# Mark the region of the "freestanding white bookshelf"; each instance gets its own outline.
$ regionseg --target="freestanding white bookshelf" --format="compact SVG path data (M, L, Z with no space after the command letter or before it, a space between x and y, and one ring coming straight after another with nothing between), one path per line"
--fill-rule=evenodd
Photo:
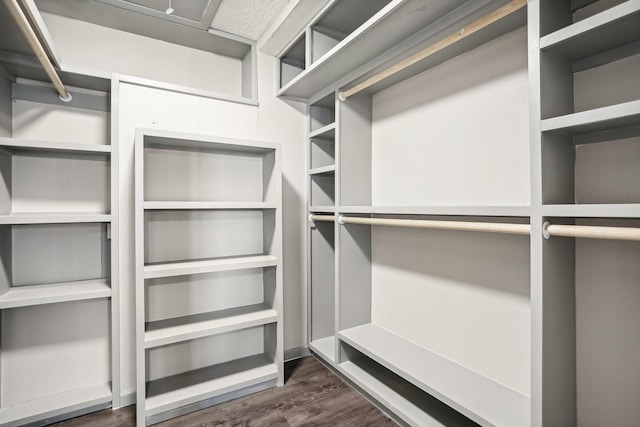
M143 426L243 395L283 384L283 350L281 244L281 173L280 146L276 144L148 129L139 129L136 136L135 147L136 286L137 424Z

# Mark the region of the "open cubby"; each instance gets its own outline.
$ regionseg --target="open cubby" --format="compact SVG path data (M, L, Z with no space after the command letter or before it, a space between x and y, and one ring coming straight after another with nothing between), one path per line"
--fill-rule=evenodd
M330 93L330 94L309 105L309 115L311 136L315 136L314 133L335 123L335 118L336 102L334 93Z
M310 228L310 270L309 274L310 298L310 331L309 344L312 349L323 358L335 361L335 335L336 331L335 322L335 266L334 221L315 221Z
M525 236L345 224L339 228L339 338L405 379L480 424L503 425L525 425L529 417L530 297L529 239ZM520 218L508 219L502 218L502 222L522 223ZM398 216L409 219L425 219L417 216ZM487 217L465 219L486 221Z
M96 410L110 408L112 396L111 390L110 331L109 300L76 301L2 310L2 342L1 373L3 382L1 392L0 424L5 425L22 425L62 416L67 413L89 409Z
M284 87L297 76L305 70L306 64L306 39L305 34L302 34L298 40L294 42L288 50L279 58L280 68L280 78L279 87Z
M357 0L341 0L343 1L337 2L322 15L311 27L311 53L312 63L317 61L339 43L354 32L384 7L392 1L390 0L371 0L364 3Z

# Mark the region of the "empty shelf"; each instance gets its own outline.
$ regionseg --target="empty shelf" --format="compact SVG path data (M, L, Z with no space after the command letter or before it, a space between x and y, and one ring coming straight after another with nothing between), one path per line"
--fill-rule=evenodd
M148 322L145 334L145 348L150 348L232 331L276 322L278 318L277 312L265 304L257 304L249 306L238 307L214 312L152 322Z
M309 138L330 139L334 139L335 137L336 122L329 124L313 131L309 133Z
M309 174L312 175L328 174L332 174L334 173L336 169L335 165L329 165L327 166L326 166L315 168L309 170Z
M584 133L600 131L623 127L633 125L640 123L640 101L633 101L614 105L576 113L545 119L541 121L541 131L564 131L568 133Z
M201 401L269 381L274 381L274 386L279 375L277 365L261 354L168 377L147 382L147 398L145 403L147 416L152 416L169 410Z
M146 279L194 274L236 270L276 266L278 262L276 256L266 255L260 255L256 256L251 256L216 259L201 260L182 262L176 262L145 265L144 270L144 278Z
M330 362L335 362L335 336L331 336L325 338L317 339L309 343L309 348L317 354Z
M372 324L366 324L340 332L340 339L391 371L410 382L481 425L506 425L523 426L528 425L530 400L523 394L475 372L469 369Z
M62 212L63 213L14 213L7 215L0 215L0 225L38 224L74 223L107 223L111 221L111 214Z
M630 0L621 4L547 35L540 39L540 48L544 50L551 50L569 59L574 60L590 57L637 41L640 37L640 0Z
M0 137L0 147L4 147L13 150L33 150L47 152L56 152L61 151L83 153L111 153L111 145L86 144L50 141L33 140L17 138L12 138Z
M402 384L402 380L386 369L381 369L379 365L369 359L363 358L356 362L347 361L340 364L339 369L347 378L380 403L396 413L405 423L414 427L451 425L452 426L477 426L477 424L469 420L440 402L418 390L412 389L413 385Z
M0 309L15 308L36 305L91 299L107 298L111 296L111 291L109 279L97 279L92 280L57 283L39 285L17 286L10 287L9 291L0 296Z
M336 211L336 208L333 206L310 206L308 210L312 213L332 213Z
M276 209L278 203L272 202L216 202L194 201L144 201L144 210L251 210Z
M0 425L23 425L49 419L90 408L99 409L105 409L111 405L112 397L110 386L107 384L96 386L83 388L74 390L16 404L0 409Z
M589 217L612 218L640 218L640 204L636 203L629 204L570 204L548 205L543 205L542 210L543 216L568 217Z

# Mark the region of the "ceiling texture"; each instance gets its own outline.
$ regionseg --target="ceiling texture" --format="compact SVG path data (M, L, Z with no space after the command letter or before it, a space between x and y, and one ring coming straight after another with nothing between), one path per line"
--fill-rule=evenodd
M36 0L39 9L44 12L54 13L122 30L122 21L134 21L138 18L154 18L166 23L178 24L201 30L225 33L252 40L258 40L264 31L285 6L289 0L83 0L81 5L77 1L61 0ZM174 9L170 15L166 13L169 8Z

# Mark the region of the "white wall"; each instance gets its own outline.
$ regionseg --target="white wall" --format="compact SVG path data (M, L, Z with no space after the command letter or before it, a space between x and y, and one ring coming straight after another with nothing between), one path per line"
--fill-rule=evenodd
M43 17L64 65L101 72L109 75L114 72L181 85L190 86L234 96L242 96L242 63L240 59L231 58L125 32L44 12Z

